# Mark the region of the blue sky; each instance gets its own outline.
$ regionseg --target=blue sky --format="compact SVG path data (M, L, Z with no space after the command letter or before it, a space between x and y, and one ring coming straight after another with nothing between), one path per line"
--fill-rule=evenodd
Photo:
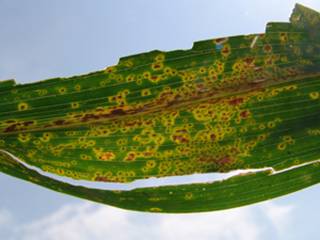
M0 79L16 79L18 83L28 82L61 76L70 76L98 70L117 63L119 57L157 49L162 50L189 49L194 41L224 36L250 33L263 32L268 21L287 21L295 4L293 0L263 0L259 1L249 0L226 0L222 1L202 0L164 0L160 1L140 0L54 0L30 0L26 1L10 0L0 0ZM129 239L208 239L317 239L320 232L317 219L318 215L320 192L319 186L315 186L291 195L262 203L231 210L198 214L178 215L150 214L127 211L93 203L51 191L13 178L0 173L0 239L45 240ZM320 11L320 0L302 0L298 2Z

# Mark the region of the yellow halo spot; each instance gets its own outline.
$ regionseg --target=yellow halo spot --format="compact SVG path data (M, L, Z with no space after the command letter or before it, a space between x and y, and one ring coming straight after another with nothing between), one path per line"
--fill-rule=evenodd
M163 210L160 208L155 207L148 209L152 212L160 212Z
M117 145L123 145L127 144L127 139L124 138L122 139L117 140L117 143L116 141Z
M266 139L267 135L265 134L260 134L258 137L259 142L260 141L264 141Z
M206 73L206 68L204 67L200 67L199 69L199 73L202 74Z
M32 136L28 133L22 133L18 135L18 140L23 143L25 143L29 141L30 141L31 137Z
M149 79L151 77L151 73L147 71L143 73L143 77L146 79Z
M123 65L126 67L132 67L134 64L132 60L130 59L125 61L124 60Z
M172 69L169 67L165 67L164 70L165 74L170 75L172 75Z
M107 67L105 71L108 73L110 73L115 72L116 68L115 66L111 66Z
M52 137L52 133L47 132L43 133L43 136L41 137L40 138L41 141L44 142L49 142L50 141Z
M80 154L80 158L83 160L91 160L91 156L84 154Z
M97 141L92 140L88 141L88 146L92 147L93 146L97 143L95 142Z
M259 123L259 128L260 130L264 130L265 128L265 126L262 122L260 125Z
M160 62L164 61L165 59L165 55L164 54L160 54L155 57L155 61Z
M257 96L257 100L260 101L262 101L264 98L265 97L261 94Z
M280 39L281 43L284 43L288 41L288 35L285 33L280 33Z
M277 146L278 150L282 151L286 148L286 144L284 143L279 143Z
M115 154L112 152L102 152L99 157L99 159L105 161L109 161L115 158Z
M61 94L65 94L67 91L68 90L64 87L62 87L58 89L58 92Z
M125 95L128 95L130 92L130 90L128 89L126 89L121 92Z
M314 100L318 99L319 97L319 92L311 92L309 95L310 98Z
M122 75L118 75L116 78L117 82L123 82L124 81L124 77Z
M133 74L131 74L127 76L126 79L127 82L131 82L135 80L135 75Z
M136 82L137 85L141 85L142 83L142 79L137 79Z
M231 53L231 48L229 44L224 44L222 50L221 48L221 53L223 57L228 57Z
M99 82L101 83L99 83L101 87L105 87L106 86L108 82L105 80L101 81Z
M296 90L298 88L297 85L289 85L285 87L285 90Z
M151 95L151 93L150 89L143 89L141 92L141 96L147 96Z
M293 136L291 136L285 135L287 136L283 136L283 141L289 144L291 144L295 143L295 140L291 137Z
M191 200L193 198L193 194L191 192L187 192L189 193L186 193L184 198L187 200Z
M276 96L280 93L280 89L275 89L277 88L273 89L272 88L271 95L272 96Z
M271 121L269 122L268 122L267 126L270 128L274 128L276 126L275 122Z
M153 71L158 71L162 69L163 69L164 66L162 62L156 62L151 65L153 66L151 66Z
M78 84L74 86L74 88L76 91L80 91L81 89L81 85Z
M78 102L72 102L71 104L71 108L74 109L80 108L78 107L80 106Z
M23 102L24 103L19 103L18 106L18 110L20 111L24 111L29 109L29 105L27 103Z
M153 160L148 160L146 163L146 167L147 169L154 168L156 166L156 162Z

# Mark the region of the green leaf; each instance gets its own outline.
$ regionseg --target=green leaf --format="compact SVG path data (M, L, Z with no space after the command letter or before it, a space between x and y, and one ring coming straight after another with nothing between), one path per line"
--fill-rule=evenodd
M297 4L289 23L268 23L265 34L255 34L195 42L191 50L165 52L157 51L121 58L118 64L101 71L69 78L59 78L23 85L15 84L12 80L0 82L0 171L63 193L127 209L143 211L180 213L218 210L246 205L284 195L318 183L320 177L319 168L320 118L318 111L320 107L320 14ZM29 166L58 175L80 180L112 182L126 182L153 177L176 176L198 173L224 172L255 169L259 170L220 181L194 184L135 189L130 191L116 191L86 188L65 183L42 175Z

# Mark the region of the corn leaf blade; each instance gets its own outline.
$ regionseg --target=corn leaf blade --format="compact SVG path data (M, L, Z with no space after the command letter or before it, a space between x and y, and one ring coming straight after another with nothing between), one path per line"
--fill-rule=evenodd
M156 51L122 58L117 65L95 73L69 78L59 78L31 84L17 85L12 80L0 82L0 171L64 193L123 208L142 211L172 212L194 212L218 210L241 206L269 199L302 189L319 181L318 162L320 151L317 147L319 143L320 71L320 14L297 4L289 23L268 23L265 34L255 34L196 42L191 50L167 52ZM22 162L54 174L83 180L113 182L130 182L138 179L212 172L226 172L239 169L262 169L258 172L234 177L220 182L135 189L131 191L115 191L92 189L72 185L43 176L14 159L11 155L18 157Z

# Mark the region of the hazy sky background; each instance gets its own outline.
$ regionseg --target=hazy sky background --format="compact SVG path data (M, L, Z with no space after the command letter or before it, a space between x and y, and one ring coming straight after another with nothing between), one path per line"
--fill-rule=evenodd
M16 79L18 83L29 82L55 77L70 76L98 70L117 63L119 57L157 49L162 50L186 49L191 47L194 41L224 36L250 33L263 32L268 21L287 21L296 1L286 0L226 0L222 1L204 0L164 0L160 1L140 0L32 0L25 1L17 0L0 0L0 79ZM0 239L17 240L67 240L115 239L120 240L137 239L141 240L180 239L188 240L217 239L244 239L248 240L259 239L319 239L320 230L318 221L320 190L318 185L291 195L262 203L231 210L197 214L148 214L122 210L82 200L45 189L0 173ZM299 2L320 11L320 0L301 0Z

